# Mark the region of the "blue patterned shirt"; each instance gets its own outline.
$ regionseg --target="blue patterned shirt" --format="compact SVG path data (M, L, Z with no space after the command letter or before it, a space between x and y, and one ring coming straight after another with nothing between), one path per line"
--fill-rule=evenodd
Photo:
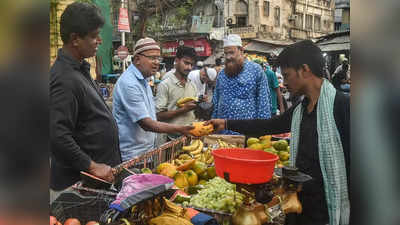
M269 95L270 96L267 78L260 65L250 61L245 60L243 68L239 75L232 77L226 76L224 68L218 75L213 97L212 101L214 105L214 110L212 114L212 118L233 119L267 119L271 117L271 108ZM227 134L239 134L232 131L225 130L220 133Z

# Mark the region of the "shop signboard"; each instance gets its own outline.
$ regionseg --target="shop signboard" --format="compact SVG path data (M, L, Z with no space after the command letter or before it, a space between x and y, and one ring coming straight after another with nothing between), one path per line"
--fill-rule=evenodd
M130 29L128 16L128 12L126 8L120 8L119 12L118 27L118 31L121 32L130 32Z
M201 39L193 40L183 40L170 42L166 42L162 43L162 53L164 57L174 57L176 54L176 49L181 45L189 46L194 48L198 56L210 56L211 54L212 49L210 45L206 39L202 38Z

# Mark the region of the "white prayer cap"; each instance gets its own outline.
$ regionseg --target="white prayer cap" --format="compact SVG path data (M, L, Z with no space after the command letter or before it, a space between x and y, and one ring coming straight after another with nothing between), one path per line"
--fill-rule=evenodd
M204 65L205 64L201 61L198 61L197 64L198 67L203 67Z
M238 46L242 47L242 42L241 37L237 34L229 34L229 35L225 37L223 41L224 41L224 46L222 47Z
M211 68L207 68L207 75L210 80L214 81L216 79L217 73L215 69Z

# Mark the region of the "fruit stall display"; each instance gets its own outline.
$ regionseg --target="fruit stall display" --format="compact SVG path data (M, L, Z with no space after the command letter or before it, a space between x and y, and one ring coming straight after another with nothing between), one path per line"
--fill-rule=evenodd
M212 151L219 149L235 149L239 147L244 147L245 143L243 136L243 144L238 142L237 136L233 137L231 142L219 137L223 135L211 135L213 128L205 125L201 122L194 124L195 129L191 132L194 137L190 138L184 137L166 144L126 163L130 165L130 170L137 174L142 173L153 173L162 175L173 179L175 185L173 188L174 195L168 197L171 202L179 206L193 208L197 210L219 218L218 222L226 224L232 224L232 216L237 214L237 210L243 208L243 202L247 205L252 205L255 201L254 195L246 194L245 190L241 189L235 184L227 182L226 180L217 176ZM280 167L287 165L290 155L290 148L286 140L272 141L270 136L266 135L258 138L249 138L246 143L249 151L262 151L271 153L277 155L279 159L275 166ZM121 224L141 224L133 221L140 221L139 217L148 221L161 215L162 211L152 209L157 204L151 203L155 199L146 201L140 206L134 207L126 214L118 217L118 219L108 220L108 224L114 225ZM213 143L206 141L207 139L214 140ZM137 168L136 164L140 164L142 168ZM158 202L163 201L159 197ZM93 220L99 220L99 218L93 218ZM62 224L58 222L53 224ZM144 214L140 211L147 212Z

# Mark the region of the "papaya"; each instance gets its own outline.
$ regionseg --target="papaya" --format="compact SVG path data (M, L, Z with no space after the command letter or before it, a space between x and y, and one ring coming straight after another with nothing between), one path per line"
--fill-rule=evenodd
M194 136L198 137L207 135L213 132L214 130L214 128L212 124L210 124L206 126L205 127L204 122L193 122L192 125L195 128L191 130L190 133L191 134Z
M197 185L198 181L198 177L196 173L192 170L188 170L184 172L184 174L186 177L188 181L189 185L189 186L193 186Z
M174 175L175 185L178 187L182 189L188 187L189 187L189 183L185 175L181 172L177 172L175 176Z

